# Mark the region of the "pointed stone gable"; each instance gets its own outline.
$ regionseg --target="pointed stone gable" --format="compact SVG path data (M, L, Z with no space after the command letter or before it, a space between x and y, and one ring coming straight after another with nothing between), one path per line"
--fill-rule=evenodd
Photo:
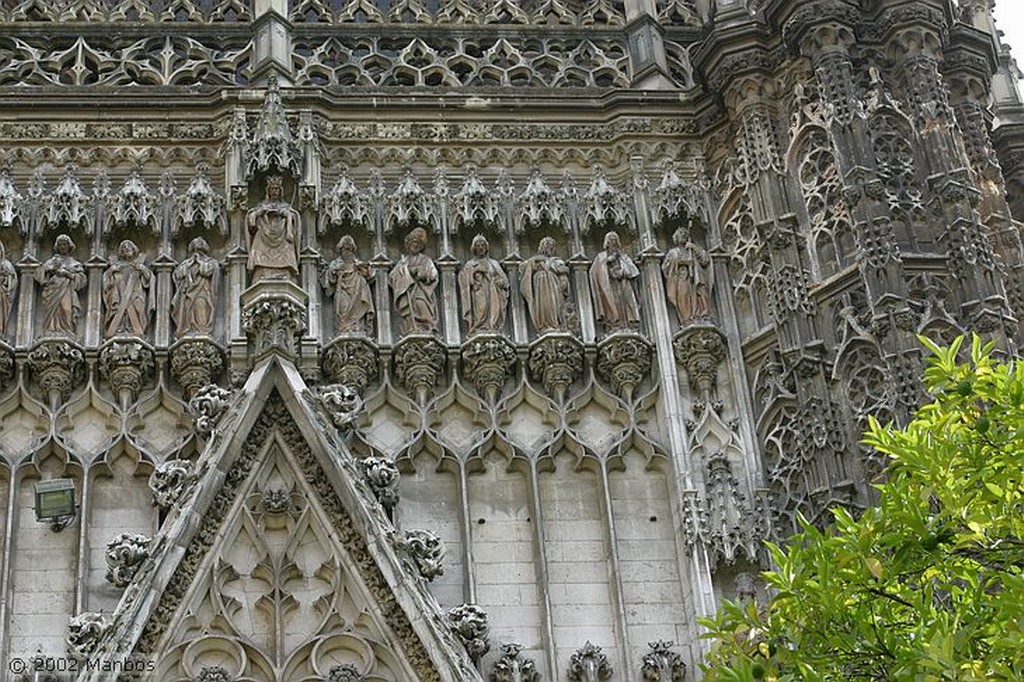
M229 407L200 460L196 482L153 540L153 553L126 592L93 660L98 668L81 679L110 680L110 663L132 659L149 663L152 672L143 679L190 680L223 673L230 679L281 681L351 679L373 682L468 682L481 679L461 644L454 638L440 610L415 570L398 556L391 543L392 526L366 486L353 459L292 366L273 356L258 367Z

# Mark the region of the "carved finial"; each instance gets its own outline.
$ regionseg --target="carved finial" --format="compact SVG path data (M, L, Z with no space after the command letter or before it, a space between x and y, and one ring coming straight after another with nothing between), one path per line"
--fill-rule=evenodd
M294 176L298 175L300 156L296 141L291 131L282 100L277 78L274 73L268 79L268 87L258 121L248 149L248 169L250 173L256 173L273 171L290 173Z

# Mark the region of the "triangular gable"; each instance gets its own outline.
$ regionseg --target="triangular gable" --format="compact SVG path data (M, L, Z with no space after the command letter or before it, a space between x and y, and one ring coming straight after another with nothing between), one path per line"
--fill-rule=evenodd
M115 617L81 680L104 680L127 659L155 664L152 679L186 680L219 668L233 679L298 681L327 679L331 671L359 673L366 682L470 682L481 679L461 643L454 638L439 607L409 563L401 561L391 542L392 526L360 476L355 461L313 399L293 365L273 355L258 366L228 410L199 461L198 479L152 541L152 552L121 599Z

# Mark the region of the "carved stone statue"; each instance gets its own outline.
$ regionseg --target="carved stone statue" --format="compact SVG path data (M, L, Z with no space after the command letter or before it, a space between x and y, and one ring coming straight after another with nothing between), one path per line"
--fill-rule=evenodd
M478 235L473 239L472 246L473 258L467 261L461 270L458 277L463 315L468 327L467 333L471 336L478 333L500 332L504 326L509 294L509 281L500 264L489 256L489 245L485 237Z
M246 219L248 238L248 258L247 267L251 276L251 284L264 279L283 279L298 281L298 262L300 243L300 225L298 212L282 199L283 186L280 176L270 176L267 181L265 199L248 212Z
M362 334L372 327L374 318L374 305L368 280L372 277L368 263L357 259L355 240L350 236L345 234L337 244L338 257L329 263L321 274L321 283L328 295L334 297L335 307L335 329L337 334L350 333Z
M0 339L6 334L8 322L13 308L14 296L17 285L17 271L6 255L6 247L0 242Z
M172 276L175 286L175 292L172 302L172 313L177 335L181 337L192 334L210 335L213 331L219 272L220 268L217 260L210 255L210 247L204 238L196 237L189 244L188 251L189 255L175 269Z
M639 277L639 270L630 258L621 251L621 244L618 234L613 231L607 233L604 240L604 250L596 256L589 272L591 291L596 311L597 320L602 323L606 332L634 329L638 329L640 321L639 306L632 281Z
M75 245L68 235L60 234L54 242L54 254L36 270L35 277L42 286L43 326L43 334L75 336L77 332L77 324L81 311L81 305L78 292L86 286L87 279L83 265L71 255Z
M130 240L125 240L120 243L117 255L111 257L111 264L103 274L103 298L106 314L105 321L107 338L123 334L141 336L145 333L154 305L152 282L153 276L152 271L145 265L145 254L141 254L136 244Z
M565 331L568 325L566 313L569 295L569 269L564 260L555 256L556 242L552 237L543 237L539 243L538 254L528 259L520 265L521 291L534 326L539 334L555 331Z
M673 235L674 247L666 254L662 267L666 282L667 299L675 306L680 324L696 319L707 319L710 315L710 292L713 278L710 257L705 250L691 241L689 227L680 227Z
M395 305L400 317L402 334L419 333L434 333L437 329L437 306L435 294L438 278L438 272L432 260L422 252L426 245L427 233L421 228L415 228L407 236L404 243L407 252L389 273L389 280Z

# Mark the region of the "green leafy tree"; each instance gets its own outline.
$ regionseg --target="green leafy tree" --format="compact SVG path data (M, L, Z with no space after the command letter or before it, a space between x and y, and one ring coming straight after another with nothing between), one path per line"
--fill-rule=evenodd
M935 401L921 408L905 429L872 421L864 442L891 458L884 483L878 485L879 503L856 518L843 509L834 509L834 525L823 531L808 524L782 546L768 546L776 569L764 574L772 598L760 607L752 601L727 603L716 618L702 621L714 642L705 667L706 679L751 682L758 680L1024 680L1024 362L997 360L992 348L974 337L969 362L958 363L963 337L946 349L921 339L933 354L925 373L925 385Z

